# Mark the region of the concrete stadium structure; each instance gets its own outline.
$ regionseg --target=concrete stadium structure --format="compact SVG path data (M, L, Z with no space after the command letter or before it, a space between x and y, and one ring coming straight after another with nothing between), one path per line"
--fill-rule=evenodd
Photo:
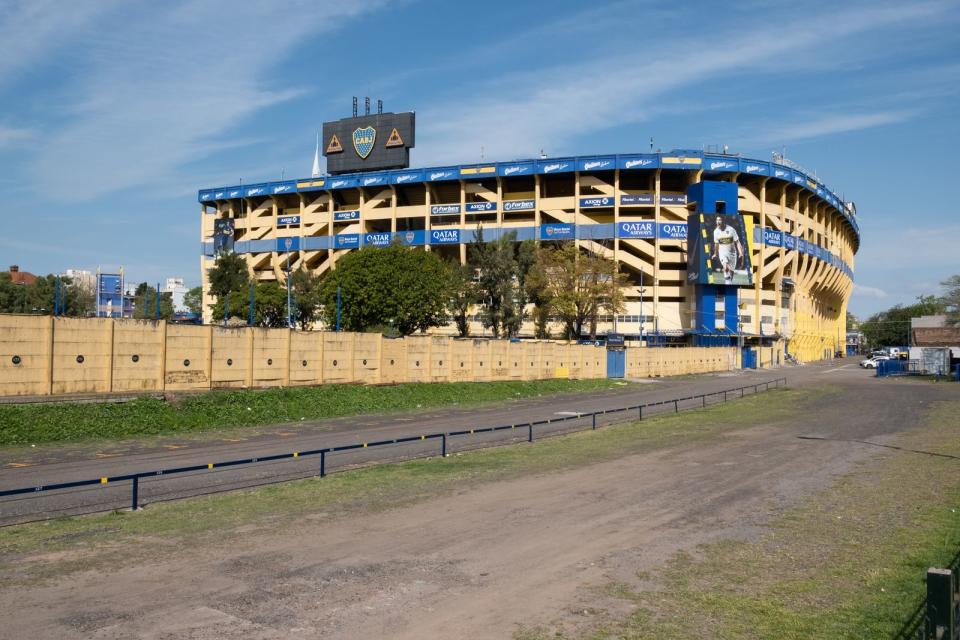
M303 266L322 274L347 252L366 245L383 246L396 241L463 261L479 224L487 240L512 231L520 241L574 242L583 250L612 258L628 276L626 311L616 318L602 317L599 332L615 330L635 339L642 335L648 345L675 342L702 345L778 346L806 361L831 357L843 348L846 332L845 315L853 284L854 257L860 245L855 209L806 172L787 164L685 149L661 153L570 157L372 172L199 190L205 304L210 304L205 273L213 264L215 231L224 236L222 246L245 256L254 279L284 281L286 269ZM737 200L731 209L743 217L752 273L751 286L717 288L727 293L702 297L687 280L687 221L694 207L686 202L689 189L706 181L736 184ZM474 336L483 333L478 322L472 329ZM529 324L522 333L533 334Z

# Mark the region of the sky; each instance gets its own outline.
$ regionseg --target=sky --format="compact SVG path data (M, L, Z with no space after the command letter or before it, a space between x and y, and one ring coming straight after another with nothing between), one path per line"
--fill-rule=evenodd
M850 309L860 317L940 291L939 282L960 271L960 209L953 189L960 138L960 1L778 2L774 0L731 2L461 2L356 0L141 2L98 0L65 5L57 0L0 0L0 269L14 263L35 274L124 265L129 280L156 282L175 276L200 284L199 188L310 176L317 130L323 121L349 116L353 95L383 99L386 111L416 110L418 127L413 167L534 157L647 151L651 141L664 150L715 145L762 160L776 151L813 172L836 193L856 202L862 236Z

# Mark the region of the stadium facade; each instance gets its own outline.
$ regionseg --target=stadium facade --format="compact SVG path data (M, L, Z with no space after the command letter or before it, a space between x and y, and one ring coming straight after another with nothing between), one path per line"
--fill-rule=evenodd
M777 345L805 361L829 357L844 349L846 309L853 286L854 257L860 244L856 210L814 177L790 164L691 150L666 152L550 158L426 168L373 171L200 190L204 303L208 305L206 274L219 251L230 250L245 256L254 279L284 281L286 269L304 266L317 273L327 272L345 253L367 245L384 246L396 241L464 262L479 224L486 240L514 231L519 241L574 242L583 250L612 258L628 276L626 311L616 318L602 317L598 332L613 331L654 344L664 343ZM737 286L698 283L690 269L694 238L687 233L699 214L736 214L748 260L737 265L745 271ZM710 265L707 223L700 215L705 252L706 264ZM706 193L727 193L707 203ZM476 323L471 334L482 335L482 327ZM532 334L532 324L521 333Z

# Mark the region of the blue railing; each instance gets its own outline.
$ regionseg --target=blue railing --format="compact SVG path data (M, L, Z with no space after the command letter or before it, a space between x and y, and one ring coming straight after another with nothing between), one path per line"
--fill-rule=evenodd
M535 427L589 419L591 429L595 430L598 426L598 418L636 412L636 420L643 420L645 412L661 407L673 407L675 414L681 410L681 403L699 400L699 405L688 406L683 409L704 408L708 405L708 398L722 397L724 402L733 394L743 398L746 390L752 390L753 394L786 385L786 377L724 390L647 403L519 423L416 435L277 454L146 471L65 482L57 482L28 487L0 490L0 497L27 496L87 487L110 486L125 482L130 482L130 509L137 510L140 505L140 481L198 472L228 469L268 462L288 461L312 457L319 458L318 476L323 477L327 475L327 459L331 454L397 445L429 441L439 441L441 456L446 457L449 452L450 438L508 431L526 431L526 441L532 443L535 439ZM19 520L18 524L33 520Z

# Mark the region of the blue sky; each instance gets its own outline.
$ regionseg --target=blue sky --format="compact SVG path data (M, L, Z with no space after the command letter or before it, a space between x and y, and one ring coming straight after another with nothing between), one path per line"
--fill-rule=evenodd
M107 0L65 4L52 0L0 0L0 189L3 193L0 262L38 273L124 264L131 280L154 282L173 275L199 283L198 188L309 175L316 131L323 121L349 115L351 95L384 99L387 111L417 110L416 166L479 161L482 147L488 161L532 157L542 149L551 155L646 151L651 136L661 149L722 145L758 159L785 148L787 157L814 171L829 187L857 203L863 236L851 309L860 316L940 289L937 283L960 270L960 210L952 187L960 141L960 2L599 2L299 1L128 2Z

